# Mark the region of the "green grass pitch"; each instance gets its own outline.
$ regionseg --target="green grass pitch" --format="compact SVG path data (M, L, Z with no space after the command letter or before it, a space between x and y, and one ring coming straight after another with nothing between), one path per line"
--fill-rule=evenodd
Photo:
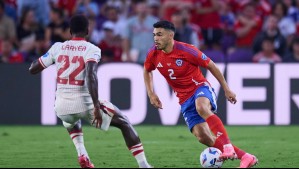
M65 129L61 126L56 127L28 126L0 126L0 168L79 168L75 148ZM254 154L258 157L260 162L257 168L298 168L299 150L299 126L265 127L248 126L246 127L232 126L234 127L226 127L234 144L247 151ZM195 138L188 130L186 126L135 126L142 140L148 160L155 168L200 168L199 161L199 156L205 146L197 142ZM115 128L111 128L108 132L99 131L91 127L84 127L85 144L91 158L96 167L101 168L138 168L137 163L126 147L120 131ZM240 161L227 161L223 166L224 168L233 167L238 167Z

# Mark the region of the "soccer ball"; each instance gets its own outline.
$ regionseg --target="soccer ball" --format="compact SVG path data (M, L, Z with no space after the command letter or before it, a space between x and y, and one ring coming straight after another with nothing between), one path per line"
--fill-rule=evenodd
M219 158L222 153L220 150L214 147L208 147L201 153L200 158L200 163L203 168L221 168L223 164L223 160L222 162Z

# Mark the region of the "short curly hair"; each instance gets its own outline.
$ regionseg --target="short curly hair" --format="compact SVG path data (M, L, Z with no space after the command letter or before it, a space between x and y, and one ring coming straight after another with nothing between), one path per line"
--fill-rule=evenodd
M72 34L83 34L87 35L88 33L89 22L86 16L82 15L76 15L72 17L70 21L70 30Z

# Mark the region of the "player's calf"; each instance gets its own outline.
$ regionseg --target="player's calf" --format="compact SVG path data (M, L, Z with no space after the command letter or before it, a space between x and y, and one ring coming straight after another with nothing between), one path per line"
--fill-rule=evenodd
M116 112L111 122L111 125L116 127L120 129L122 133L125 140L127 146L130 151L135 158L139 166L139 168L152 168L152 166L148 163L145 155L143 146L138 135L136 131L126 116L122 115L119 109L115 108Z

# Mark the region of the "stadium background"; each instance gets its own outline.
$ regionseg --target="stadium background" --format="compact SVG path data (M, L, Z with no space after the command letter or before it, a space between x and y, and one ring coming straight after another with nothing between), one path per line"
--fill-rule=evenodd
M195 45L216 62L221 68L232 88L238 95L239 105L234 108L228 105L224 98L223 93L215 79L208 78L219 93L219 115L227 125L282 125L299 124L299 120L298 76L296 72L299 55L298 21L299 15L299 1L293 0L240 0L209 0L189 0L185 1L169 0L128 1L122 0L41 0L37 1L25 0L1 0L1 5L0 44L1 77L6 80L1 84L1 97L0 120L1 124L58 124L52 111L55 88L55 72L33 77L29 75L27 69L32 61L45 53L53 43L70 39L68 24L69 18L76 13L85 14L91 22L89 41L102 48L102 60L98 70L106 71L100 75L100 95L103 99L113 101L129 117L133 124L164 124L169 125L184 124L180 116L177 101L171 91L163 92L162 86L168 88L163 80L159 79L156 87L166 107L164 111L157 111L149 105L143 84L141 68L148 49L153 45L152 30L152 24L159 20L166 19L174 22L177 29L175 39ZM12 118L26 108L26 113L23 118L16 119ZM16 95L19 100L20 106L14 106ZM245 70L242 64L250 65ZM50 79L42 83L41 79ZM29 96L33 99L24 99ZM260 94L251 95L256 92ZM293 66L283 66L289 64Z
M1 0L0 10L0 75L1 79L0 88L0 145L1 143L0 167L76 167L75 157L68 154L66 163L58 161L55 165L49 161L57 160L52 158L47 160L36 157L32 159L27 156L46 156L42 150L49 152L58 150L73 151L71 143L61 127L61 123L55 116L53 109L55 85L55 76L53 67L38 76L29 75L28 69L32 61L45 53L53 43L69 39L68 28L68 21L72 14L79 13L86 14L92 23L89 40L102 49L103 58L99 68L100 96L115 103L130 119L145 142L150 159L155 162L157 167L198 167L198 161L191 154L198 154L204 147L199 145L187 131L180 113L177 101L164 80L157 75L156 89L164 104L164 108L161 112L153 108L148 101L142 79L142 64L145 54L152 44L152 22L164 19L174 21L178 31L175 39L193 44L217 62L232 88L237 94L239 101L237 105L231 106L224 98L223 92L209 73L208 78L219 93L219 115L228 128L230 134L236 144L249 149L262 159L261 167L299 167L296 162L298 158L297 148L299 116L299 56L299 0L293 0L151 0L145 1L131 0ZM96 143L87 143L91 156L97 156L99 148L108 155L112 148L119 153L119 161L113 161L107 156L106 163L95 162L97 166L107 167L134 166L134 161L128 157L124 158L126 150L113 145L122 145L120 135L106 134L101 133L101 147ZM86 131L91 133L85 140L99 139L96 132L87 127ZM136 22L132 17L149 17L143 24ZM61 154L57 153L58 157L66 159L66 153ZM181 160L168 160L181 156ZM157 143L159 143L163 149L157 149ZM229 163L227 167L236 167ZM49 126L55 126L57 123L59 128ZM198 150L192 147L199 146ZM185 148L173 149L179 147Z

